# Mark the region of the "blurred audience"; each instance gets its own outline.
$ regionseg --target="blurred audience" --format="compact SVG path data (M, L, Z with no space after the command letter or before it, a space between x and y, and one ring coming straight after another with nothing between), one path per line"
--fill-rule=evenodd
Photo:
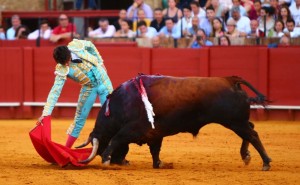
M51 31L51 27L50 29L49 24L47 20L42 20L40 25L40 29L38 29L33 32L32 32L28 35L28 39L30 40L34 40L38 38L40 36L41 39L49 39L50 37Z
M284 34L289 37L291 38L295 38L300 36L300 28L295 27L295 21L292 19L288 20L287 19L286 28L284 30Z
M156 36L155 36L151 39L152 47L153 48L161 48L160 37Z
M177 23L180 25L181 29L182 32L184 36L187 36L188 34L188 29L192 27L192 21L191 10L190 6L184 6L183 9L183 16L180 21L180 23Z
M112 37L114 35L116 31L114 26L113 25L109 25L109 22L107 18L101 18L98 22L99 27L98 28L94 30L90 27L88 29L88 36L92 38L103 38Z
M192 17L197 16L199 18L200 22L205 18L206 14L205 10L202 8L200 6L199 2L195 1L192 1L190 4L190 5L192 12Z
M288 7L288 6L285 5L281 7L280 10L278 17L278 20L282 20L284 24L285 28L286 26L287 19L288 20L294 19L293 18L290 11L290 9Z
M263 6L261 9L261 13L259 19L258 17L259 25L259 29L261 32L267 34L264 36L269 37L270 37L270 31L273 27L274 29L275 21L275 20L273 16L274 12L274 8L270 6L269 7Z
M258 26L259 28L259 24L258 21L254 19L255 20L251 20L250 25L250 31L247 35L248 37L253 38L260 37L259 31Z
M117 31L121 29L121 25L122 21L123 21L128 18L126 17L127 11L125 9L121 9L119 13L119 17L118 18L113 24L116 30ZM132 21L130 24L130 27L132 27Z
M252 20L257 20L260 15L260 11L262 6L261 0L254 0L253 8L249 11L249 19Z
M88 0L88 9L92 10L97 9L97 6L95 0ZM75 3L76 9L76 10L80 10L82 7L83 0L76 0L76 5Z
M134 19L133 26L132 30L135 31L137 30L137 24L138 22L143 20L143 22L144 20L149 28L151 21L151 19L147 18L146 19L145 13L143 9L139 9L137 15L138 18L135 20Z
M300 27L300 0L294 0L294 3L291 4L289 8L290 11L293 18L295 22L295 26L298 27Z
M210 37L219 37L225 34L225 31L223 23L221 19L217 17L215 17L212 22L212 31Z
M15 38L17 28L21 26L21 20L19 16L18 15L14 15L11 17L11 21L12 27L11 27L7 30L6 35L7 40L15 40L16 36Z
M28 35L29 35L30 31L28 27L24 25L19 26L16 30L15 34L15 38L16 40L21 39L27 39Z
M122 20L121 23L121 29L116 32L115 31L114 37L126 37L130 38L135 37L135 32L133 32L130 28L131 21L129 20Z
M185 36L191 37L197 33L197 32L200 28L200 21L198 16L194 16L192 19L192 25L188 30L188 32Z
M0 40L6 40L5 32L4 28L0 25Z
M227 30L225 34L227 37L233 38L238 37L240 36L240 32L236 29L236 24L235 20L231 19L230 18L227 22L226 27L227 25Z
M175 39L177 39L181 37L181 33L180 28L176 26L173 19L171 18L166 18L165 21L165 26L160 30L158 34L160 35L158 36L165 37L171 37Z
M157 35L157 32L155 28L151 27L147 27L147 25L145 21L142 21L138 22L137 26L138 28L137 37L146 38L152 38Z
M150 26L156 29L157 31L158 32L159 32L161 28L165 26L165 23L162 11L164 11L160 8L155 8L154 11L154 19L151 21Z
M209 36L211 34L212 30L212 20L214 19L215 15L215 11L213 7L211 6L210 6L206 8L206 18L204 18L200 24L200 27L205 30L206 35Z
M273 29L271 30L270 31L270 37L282 37L284 34L283 29L284 31L284 24L282 20L277 20L276 22L275 20L275 25Z
M176 7L176 1L174 0L168 0L168 8L167 8L163 10L163 14L166 19L168 18L172 18L174 23L176 23L181 19L182 15L182 11Z
M223 46L230 46L231 44L230 38L228 36L224 35L222 37L221 35L218 39L218 45Z
M199 29L196 34L197 35L194 35L190 45L189 47L192 48L200 48L206 46L211 46L214 44L211 41L207 40L205 32L203 29Z
M236 28L240 33L241 36L244 36L251 31L250 26L250 19L248 17L244 16L242 16L240 12L240 8L238 6L234 6L231 10L232 16L233 17L228 19L234 19L236 22ZM232 0L234 1L236 0Z
M127 18L131 20L136 20L138 18L137 15L139 9L143 9L145 13L145 17L149 19L152 19L153 18L153 14L152 9L148 4L144 3L144 0L134 0L132 5L128 8L127 13Z
M76 32L76 26L69 22L69 19L67 15L65 14L61 14L58 19L58 21L59 25L54 28L50 36L50 41L54 42L58 42L61 39L72 39L72 37L79 37L79 36Z

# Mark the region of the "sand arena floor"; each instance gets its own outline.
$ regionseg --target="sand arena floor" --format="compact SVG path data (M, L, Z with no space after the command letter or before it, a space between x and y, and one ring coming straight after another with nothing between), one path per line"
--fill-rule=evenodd
M300 122L255 122L256 128L265 147L269 155L273 160L270 171L266 172L261 171L262 165L262 161L259 155L252 146L249 147L252 157L252 161L248 166L244 166L239 154L241 139L231 131L216 124L212 124L205 127L201 130L197 138L193 139L192 135L188 134L180 134L165 138L163 144L161 152L161 160L168 163L173 163L173 169L152 169L152 159L147 145L139 146L131 143L129 153L127 157L131 165L126 167L121 167L115 166L108 168L101 167L101 159L99 156L87 166L81 168L70 166L63 168L46 162L37 154L31 143L28 133L35 124L36 120L0 120L0 184L10 185L39 184L59 184L63 185L68 184L76 185L91 184L101 184L108 185L112 184L121 185L128 185L155 184L159 185L172 184L172 185L215 184L219 185L246 184L252 185L261 184L280 184L284 185L293 184L300 184ZM52 136L53 140L59 143L64 143L66 138L65 132L72 120L54 120L52 122ZM94 121L89 119L80 137L75 145L81 144L87 137L94 125Z

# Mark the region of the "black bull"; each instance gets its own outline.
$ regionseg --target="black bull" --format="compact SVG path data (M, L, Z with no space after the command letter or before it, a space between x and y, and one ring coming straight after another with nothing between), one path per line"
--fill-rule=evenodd
M162 163L159 157L160 149L163 141L163 137L173 135L182 132L188 132L196 136L201 128L207 124L212 123L218 123L235 132L243 140L240 151L241 156L245 164L248 164L251 158L248 148L250 142L259 153L263 161L263 170L269 170L271 160L268 156L259 138L258 134L254 129L254 124L249 122L250 108L250 103L264 104L266 101L265 96L260 93L250 84L244 80L238 77L193 77L181 78L165 76L151 76L143 75L137 77L122 84L109 96L109 103L104 104L97 118L94 129L91 133L89 138L81 147L86 146L90 141L93 145L93 151L90 157L82 162L87 162L91 160L98 154L102 156L102 162L105 164L115 163L120 164L125 161L125 157L128 152L130 143L136 143L140 145L147 143L150 149L153 161L153 167L158 168L162 167ZM152 104L155 115L154 120L154 130L147 118L144 102L143 104L138 88L140 78L143 83L149 99ZM241 83L253 91L257 96L254 98L249 98L246 93L241 87ZM108 109L111 115L106 115Z

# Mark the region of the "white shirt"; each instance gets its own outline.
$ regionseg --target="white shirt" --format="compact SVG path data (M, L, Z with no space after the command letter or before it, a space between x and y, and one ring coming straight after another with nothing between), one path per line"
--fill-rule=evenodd
M247 33L247 34L251 32L250 21L250 19L249 18L245 16L241 16L239 20L236 23L236 27L238 31L242 32ZM234 18L229 18L232 19Z
M151 27L147 27L147 31L145 35L145 37L150 38L152 38L157 35L157 30L155 28ZM141 34L139 30L138 31L138 35L136 36L140 36L140 34Z
M291 38L295 38L300 36L300 28L295 27L293 31L291 32L288 31L286 27L283 31L284 33L289 32Z
M300 7L298 8L296 7L296 3L294 3L290 5L289 9L293 18L295 22L295 26L297 27L300 26Z
M181 18L177 23L177 26L183 31L187 31L188 29L192 27L192 17L191 17L187 19L185 17Z
M8 40L15 40L15 32L16 30L12 27L8 29L6 33L7 39Z
M49 39L51 34L51 30L50 28L48 29L44 32L41 31L43 30L40 30L40 37L43 39ZM28 37L29 40L34 40L38 38L39 30L35 30L35 31L29 34Z
M116 32L115 27L113 25L109 25L106 31L107 32L103 32L101 28L100 27L97 29L89 32L88 35L89 37L98 38L113 37L114 33Z
M204 9L200 8L199 9L199 13L197 15L201 24L202 20L203 19L206 17L206 13ZM191 17L194 17L194 12L191 12Z

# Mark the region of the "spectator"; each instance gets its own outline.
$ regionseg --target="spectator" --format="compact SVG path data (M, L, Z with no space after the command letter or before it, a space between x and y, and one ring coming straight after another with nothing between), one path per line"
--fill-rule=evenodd
M165 21L165 25L159 32L159 36L164 37L171 37L175 39L177 39L181 37L181 33L180 29L176 26L172 18L166 18Z
M43 20L40 25L40 29L38 29L28 35L28 39L30 40L34 40L38 38L40 34L40 38L43 39L49 39L50 37L51 32L51 28L50 28L47 20Z
M290 46L290 42L291 44L290 39L289 37L284 35L284 36L281 37L279 43L279 45L284 46Z
M287 23L287 25L285 29L284 30L285 35L291 38L294 38L300 36L300 32L298 28L295 27L295 21L292 19L289 20L288 19L286 25Z
M200 29L196 32L198 33L194 35L190 45L190 48L201 48L207 46L211 46L214 44L211 41L207 40L205 32L203 29Z
M154 9L154 20L151 21L150 26L151 27L155 28L157 31L158 32L159 32L161 28L165 26L165 22L163 16L162 10L161 8L158 8Z
M253 38L260 37L259 30L258 28L259 24L257 20L251 20L250 25L250 30L251 30L247 35L248 37Z
M228 9L228 12L232 7L233 5L232 0L219 0L220 4L221 4ZM210 6L205 6L208 7Z
M246 16L242 16L240 12L240 8L238 6L234 6L231 10L232 16L233 17L228 19L234 19L236 22L236 27L237 25L236 29L240 32L241 36L244 36L251 31L250 26L250 19L247 17Z
M192 17L197 16L199 18L200 22L205 18L206 14L205 10L203 10L200 6L198 2L194 1L193 0L190 4L190 5L192 12Z
M53 30L50 36L50 41L55 42L59 41L61 39L70 39L73 37L79 37L78 33L77 35L76 32L76 26L69 22L69 18L65 14L61 14L59 17L58 22L59 20L59 25L53 29Z
M95 0L88 0L88 9L92 9L90 10L94 9L97 9L97 6ZM84 0L76 0L76 4L75 7L76 5L76 10L80 10L82 6L82 1Z
M145 17L149 19L152 19L153 17L153 13L151 8L148 4L144 3L144 0L134 0L134 3L128 8L127 13L127 18L131 20L136 20L137 18L137 13L139 9L143 9L145 13Z
M225 31L222 20L220 18L216 17L213 19L212 26L212 30L213 28L212 32L210 36L213 37L219 37L225 34Z
M228 12L228 8L227 8L222 4L220 4L219 0L210 0L211 2L211 4L215 11L215 15L216 17L220 17L224 18L226 13Z
M101 18L98 22L99 28L98 28L94 30L93 31L91 27L88 28L88 36L92 38L103 38L112 37L116 31L114 26L113 25L109 25L109 22L107 18Z
M192 27L192 23L191 10L190 6L184 6L183 9L183 16L181 20L180 19L180 24L179 24L181 28L181 30L184 36L188 36L188 30Z
M269 7L263 6L261 9L261 13L259 19L258 17L259 25L259 31L266 34L262 34L268 38L270 33L269 33L272 28L274 28L275 22L274 17L273 19L274 9L273 7Z
M199 29L200 29L199 18L198 16L194 16L192 19L192 28L191 26L188 30L188 32L186 36L192 37L192 36L196 34Z
M117 31L121 29L121 25L122 21L126 20L127 19L126 15L127 13L125 9L121 9L119 13L119 17L118 20L116 20L113 24L116 30ZM132 27L132 23L130 23L130 27Z
M221 35L218 39L218 45L223 46L230 46L231 44L231 42L228 36L224 35L222 37Z
M226 36L231 38L234 37L238 37L240 36L240 32L236 29L236 24L235 20L231 19L228 20L226 26L227 24L227 32L225 34Z
M270 0L270 4L272 8L273 6L274 10L274 18L277 19L278 19L278 14L279 16L281 6L279 4L279 0Z
M245 9L247 13L248 16L248 12L253 8L253 0L241 0L240 3Z
M292 3L289 8L290 11L293 18L295 22L295 25L296 27L300 27L300 0L295 0L295 3Z
M253 7L249 12L249 19L252 20L257 20L260 15L260 11L262 6L261 4L261 0L255 0L253 6Z
M30 32L27 26L23 25L19 26L16 30L15 34L15 38L16 40L21 39L27 39L28 36Z
M138 19L134 20L133 25L133 31L136 31L137 29L137 24L138 22L143 20L144 21L145 21L148 27L149 27L151 23L151 19L147 18L146 19L145 13L143 9L139 9L137 15Z
M247 17L248 15L246 10L241 4L241 0L232 0L233 6L231 7L234 8L238 7L239 11L241 16L243 16ZM229 13L229 17L232 17L232 9L231 10Z
M11 21L12 27L9 28L6 33L7 40L15 40L16 30L20 25L21 27L21 20L19 16L17 15L13 15L11 19Z
M0 25L0 40L5 40L6 39L5 35L5 31L3 27Z
M174 0L168 0L168 8L167 8L163 10L163 14L165 18L165 19L170 18L172 18L174 23L176 23L181 19L182 15L182 11L176 7L176 1Z
M130 38L135 37L135 32L134 32L130 29L130 25L131 21L127 20L123 20L121 23L121 29L116 32L115 31L114 37L126 37Z
M215 16L215 12L213 7L211 6L210 6L206 8L206 18L204 19L203 20L200 24L200 27L205 30L205 32L207 35L208 36L211 34L212 30L212 20L213 20Z
M286 26L287 19L288 20L293 19L292 15L291 14L290 9L286 6L285 5L281 7L280 10L278 17L278 20L282 20L284 23L285 28Z
M145 21L140 21L140 23L139 21L137 25L138 29L137 35L138 37L147 38L152 38L157 35L157 32L155 28L151 27L147 27L147 25Z
M152 47L153 48L161 48L160 37L156 36L155 36L151 39Z
M274 28L270 31L270 35L268 36L273 37L282 37L284 34L283 29L284 31L284 24L282 20L277 20L275 23L275 24Z

